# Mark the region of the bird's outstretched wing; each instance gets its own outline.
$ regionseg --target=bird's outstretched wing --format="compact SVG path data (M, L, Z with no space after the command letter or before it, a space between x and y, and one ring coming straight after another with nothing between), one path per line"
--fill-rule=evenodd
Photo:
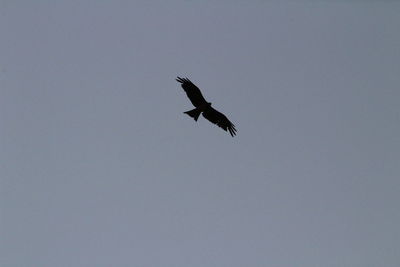
M202 113L205 118L211 122L222 128L223 130L228 131L230 133L232 137L236 135L236 131L237 131L234 124L228 120L228 118L223 114L216 110L210 106L208 106Z
M182 87L186 93L188 97L192 103L195 107L198 107L202 105L207 103L207 102L204 98L199 88L195 85L187 78L183 78L177 77L176 81L180 82Z

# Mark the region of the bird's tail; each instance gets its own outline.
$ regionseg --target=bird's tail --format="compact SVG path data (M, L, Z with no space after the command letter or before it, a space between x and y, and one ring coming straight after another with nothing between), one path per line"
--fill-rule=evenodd
M202 111L199 109L197 108L189 111L183 112L186 114L193 118L194 118L195 121L197 121Z

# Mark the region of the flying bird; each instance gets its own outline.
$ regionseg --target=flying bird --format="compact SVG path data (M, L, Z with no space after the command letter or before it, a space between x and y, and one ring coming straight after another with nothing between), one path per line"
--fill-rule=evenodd
M203 117L215 124L224 130L229 132L232 137L236 135L236 130L235 126L225 115L211 107L211 103L206 101L201 92L199 88L195 85L187 78L183 78L177 77L176 81L179 82L186 93L188 97L191 102L195 107L195 109L189 111L183 112L193 118L196 122L202 112Z

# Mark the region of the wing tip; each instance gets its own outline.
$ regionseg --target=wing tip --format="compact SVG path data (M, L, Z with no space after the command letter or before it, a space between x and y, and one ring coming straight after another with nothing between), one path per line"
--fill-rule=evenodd
M182 78L178 76L177 75L176 81L182 83L182 84L187 83L192 83L187 77L183 78Z
M237 131L234 124L231 124L231 125L227 127L231 136L233 137L235 136Z

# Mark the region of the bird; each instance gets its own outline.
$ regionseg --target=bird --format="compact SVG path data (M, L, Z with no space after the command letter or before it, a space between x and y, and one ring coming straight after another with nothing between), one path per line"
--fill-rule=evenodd
M234 124L222 113L213 108L211 102L207 102L203 96L199 88L194 84L187 78L176 77L176 81L180 83L183 89L186 93L189 99L195 108L191 110L184 112L186 114L191 117L196 121L197 121L202 112L203 117L224 130L228 132L228 130L230 134L233 138L235 136L237 131Z

